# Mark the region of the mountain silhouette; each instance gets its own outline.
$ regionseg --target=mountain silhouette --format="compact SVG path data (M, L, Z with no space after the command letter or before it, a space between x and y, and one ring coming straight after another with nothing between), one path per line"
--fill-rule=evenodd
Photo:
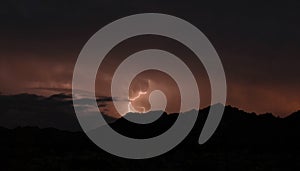
M51 125L42 125L50 118L42 118L43 122L28 122L12 128L0 127L1 138L0 143L0 148L2 165L0 170L184 170L188 169L193 170L293 170L299 169L300 153L300 123L300 111L296 112L284 118L276 117L269 113L261 115L246 112L231 106L226 106L221 122L213 136L203 145L198 145L198 139L206 119L210 107L199 110L197 120L190 134L176 147L167 153L157 157L145 160L130 160L117 157L106 152L97 147L80 129L61 130L54 124L55 128L46 128ZM1 109L1 125L12 118L8 114L15 114L17 120L24 119L29 121L26 115L31 119L40 120L32 117L44 117L60 110L64 107L70 107L54 114L52 120L73 127L78 124L68 95L56 95L47 98L35 95L23 94L21 95L0 95ZM163 113L157 120L149 124L138 124L130 122L123 117L107 124L114 130L129 137L141 139L153 137L162 133L169 129L176 120L179 114L171 114ZM142 114L130 113L128 115L140 116ZM33 127L35 123L43 127ZM181 114L189 115L189 111ZM61 121L54 120L61 117ZM43 113L44 109L49 111ZM43 114L38 115L39 111ZM21 113L25 116L20 117ZM23 126L27 124L32 126ZM62 115L70 116L69 118ZM151 112L143 115L151 114Z

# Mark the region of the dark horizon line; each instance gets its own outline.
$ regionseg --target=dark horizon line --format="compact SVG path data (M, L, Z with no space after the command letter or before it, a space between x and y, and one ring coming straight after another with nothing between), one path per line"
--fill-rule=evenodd
M288 114L286 114L282 116L276 115L271 112L258 113L254 112L246 111L238 107L234 106L230 104L226 104L224 105L220 103L216 103L218 104L211 104L202 108L196 109L192 109L182 112L168 112L161 110L155 110L158 111L162 111L163 113L170 114L174 114L185 113L193 110L197 110L199 112L203 110L205 110L215 105L222 105L225 107L224 110L229 107L230 108L236 109L240 111L244 112L248 114L254 114L258 116L261 115L266 115L271 114L273 117L278 118L286 118L296 113L300 112L300 109L297 110ZM4 93L0 91L0 96L18 96L22 95L35 96L43 98L48 98L57 97L62 99L60 100L68 101L67 99L73 98L71 93L55 93L51 95L47 96L31 93L15 93L17 94ZM131 113L136 114L146 114L152 112L156 112L154 111L149 111L144 113L134 112L127 112L124 116ZM96 96L97 100L97 102L101 102L101 98L110 98L112 97L104 96ZM103 114L105 115L114 118L114 119L118 119L107 114ZM114 100L112 99L108 100L110 101Z

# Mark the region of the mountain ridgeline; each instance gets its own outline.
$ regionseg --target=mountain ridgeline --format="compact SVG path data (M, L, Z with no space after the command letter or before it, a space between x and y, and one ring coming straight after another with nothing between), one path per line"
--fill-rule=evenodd
M300 165L300 119L300 110L284 118L275 117L271 114L256 115L255 113L248 113L230 106L226 106L221 122L213 136L203 145L198 145L198 139L210 108L199 110L199 115L191 132L178 146L165 154L154 158L143 160L132 160L120 158L112 155L100 149L81 131L70 101L67 97L58 96L46 98L40 98L39 96L21 95L15 97L0 95L2 104L1 121L0 135L1 133L0 147L2 166L3 170L118 170L182 170L198 168L198 170L296 170ZM108 117L110 127L116 131L129 137L141 139L153 137L162 133L169 129L176 120L179 114L171 114L163 113L157 120L149 124L135 124L123 118L113 121ZM55 111L61 111L53 114L52 118L45 119L41 116L48 116ZM27 114L36 121L25 122ZM22 122L22 124L14 128L12 124ZM9 114L15 117L16 122L12 122L12 118ZM9 122L10 127L1 124ZM189 111L181 114L188 115ZM64 130L59 128L73 128ZM49 107L49 111L43 111ZM132 113L128 115L140 115ZM48 121L48 125L42 125ZM55 121L59 123L57 128ZM25 102L17 105L21 101ZM62 98L67 100L61 101Z

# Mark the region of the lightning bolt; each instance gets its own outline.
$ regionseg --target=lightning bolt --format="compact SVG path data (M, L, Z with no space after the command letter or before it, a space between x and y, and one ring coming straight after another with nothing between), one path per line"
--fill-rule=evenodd
M132 103L134 101L140 97L141 96L147 94L146 90L145 92L141 91L139 91L138 95L132 98L129 98L130 103L129 101L128 106L128 112L135 112L137 111L133 108ZM143 107L139 107L143 109L143 113L145 113L145 108Z
M140 97L142 95L148 94L146 93L148 92L139 91L138 95L136 97L130 98L129 99L130 101L134 101Z

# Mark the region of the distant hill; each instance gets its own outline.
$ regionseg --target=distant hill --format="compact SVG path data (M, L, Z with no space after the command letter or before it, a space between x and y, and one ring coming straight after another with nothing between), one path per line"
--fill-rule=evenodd
M144 160L130 160L117 157L107 153L100 149L88 139L82 131L72 132L59 130L54 128L20 127L12 129L0 128L1 139L0 140L0 147L2 166L3 170L152 170L194 170L194 168L202 170L297 170L300 165L300 123L299 111L285 118L281 118L275 117L271 114L259 115L252 113L248 113L227 105L221 122L215 133L209 141L203 145L199 145L197 141L208 113L209 107L199 111L199 116L193 129L186 139L174 149L164 155L150 159ZM168 114L164 113L159 119L152 123L147 125L135 124L129 122L123 118L121 118L109 124L112 128L121 133L128 136L138 138L145 138L152 137L161 133L168 129L175 121L179 114ZM36 101L26 102L16 107L16 110L23 111L27 114L29 110L25 106L35 104L36 110L41 104L37 104L49 100L44 98ZM62 96L54 96L46 104L51 106L52 100L66 98ZM22 95L10 99L19 99L18 102L23 99L28 99L27 95ZM41 97L35 96L29 96L30 98L38 99ZM4 110L11 110L9 106ZM0 97L3 101L3 95Z
M48 127L56 128L61 130L76 131L80 131L81 128L76 117L75 112L73 107L72 96L65 94L56 94L49 97L40 96L32 94L20 94L16 95L0 95L0 126L12 129L18 127L32 126L36 126L42 128L50 128ZM108 122L112 122L116 119L105 115L104 116ZM105 96L104 100L109 100ZM97 99L102 100L104 99Z
M36 126L42 128L50 128L48 127L56 128L61 130L74 131L80 131L81 129L75 114L72 100L72 96L68 94L55 94L49 97L47 97L31 94L26 94L8 95L0 94L0 126L12 129L18 127L32 126ZM107 102L111 102L113 98L109 97L98 97L97 101L101 107L105 107ZM253 117L256 113L249 113L242 111L239 112L247 115L239 116L225 116L228 117L235 117L231 119L238 119L238 117L243 117L239 119L247 117ZM114 122L116 118L111 117L104 113L105 119L110 123ZM291 114L286 118L298 118L300 117L299 111ZM260 116L259 114L260 118L265 117L273 118L272 114L264 114ZM227 106L228 109L233 107ZM88 100L87 98L82 100ZM203 114L204 112L199 112ZM203 119L204 117L200 117Z
M88 139L86 135L82 132L75 115L69 95L61 94L45 97L27 94L19 95L0 95L0 134L1 170L126 170L192 170L199 168L198 170L298 170L300 163L300 117L300 111L296 112L285 118L275 117L271 114L256 115L255 113L249 113L230 106L226 106L222 120L216 131L209 141L202 146L197 143L201 131L206 119L209 107L199 110L198 118L194 127L186 139L174 149L164 155L145 160L130 160L117 157L107 153L100 149ZM115 130L124 135L135 138L149 138L160 134L170 128L179 115L163 113L155 122L145 125L132 123L123 118L117 120L110 118L109 125ZM134 113L128 115L140 115ZM187 111L184 115L189 115Z
M256 115L255 113L248 113L237 108L229 106L226 106L222 120L215 134L212 138L211 142L223 142L226 140L227 145L263 145L261 144L273 146L273 144L282 145L300 144L300 133L298 136L297 132L300 128L300 113L298 112L294 113L288 117L284 118L276 117L269 113L260 115ZM117 120L117 121L110 124L113 129L123 134L133 138L147 138L159 135L171 127L177 118L178 114L168 114L164 113L158 120L150 124L138 124L130 122L123 118ZM188 141L191 141L196 144L203 126L206 120L209 109L208 107L199 111L198 118L192 131L188 137ZM184 114L189 114L189 112L185 112Z

